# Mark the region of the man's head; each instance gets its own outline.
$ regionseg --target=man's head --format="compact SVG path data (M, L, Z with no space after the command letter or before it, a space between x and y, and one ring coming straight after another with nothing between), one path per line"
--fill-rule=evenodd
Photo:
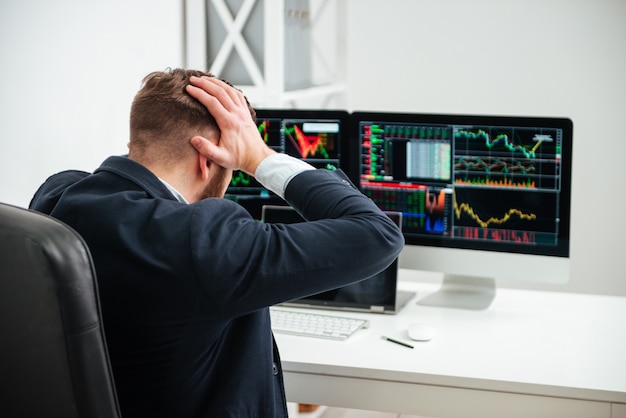
M185 91L191 76L201 77L206 76L213 77L210 73L194 70L174 69L161 72L153 72L145 77L141 88L136 95L132 104L130 118L129 158L139 162L149 168L159 176L164 177L178 173L179 178L181 169L195 169L198 161L198 153L190 143L190 139L195 136L202 136L216 143L219 143L220 133L214 118L203 105ZM204 197L223 195L230 178L231 171L207 163L211 168L207 181ZM255 111L250 107L251 117L255 118Z

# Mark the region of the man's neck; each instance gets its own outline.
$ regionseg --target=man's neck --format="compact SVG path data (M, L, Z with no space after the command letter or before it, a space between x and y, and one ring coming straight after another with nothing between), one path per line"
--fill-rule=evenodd
M185 197L174 187L164 180L160 178L159 179L168 189L179 202L189 204L189 203Z
M185 202L190 203L195 203L198 199L197 192L200 188L194 183L195 179L190 174L192 171L181 164L179 165L166 167L158 164L146 164L140 161L137 161L143 165L168 186L178 199L182 197Z

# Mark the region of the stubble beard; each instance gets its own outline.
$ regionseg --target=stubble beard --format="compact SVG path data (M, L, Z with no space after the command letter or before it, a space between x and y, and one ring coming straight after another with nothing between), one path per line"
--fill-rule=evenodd
M232 176L232 171L228 169L213 164L211 168L214 171L212 176L212 180L208 183L203 192L202 199L219 197L217 198L223 198L227 188L230 183Z

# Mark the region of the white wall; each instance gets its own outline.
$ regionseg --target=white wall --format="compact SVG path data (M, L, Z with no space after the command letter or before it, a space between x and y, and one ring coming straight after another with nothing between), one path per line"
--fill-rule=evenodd
M0 5L0 56L2 60L2 75L0 84L0 201L26 207L37 187L52 173L70 168L92 171L109 155L125 153L128 139L128 118L131 101L143 77L151 71L182 65L182 0L108 0L104 1L82 0L32 0L4 1Z
M567 290L626 295L626 256L623 238L626 234L624 215L626 201L622 187L625 170L626 141L623 132L626 112L626 3L622 0L412 0L386 0L383 7L378 0L351 0L348 10L348 77L350 110L380 110L443 113L502 114L570 117L574 123L574 135L572 239L572 277Z

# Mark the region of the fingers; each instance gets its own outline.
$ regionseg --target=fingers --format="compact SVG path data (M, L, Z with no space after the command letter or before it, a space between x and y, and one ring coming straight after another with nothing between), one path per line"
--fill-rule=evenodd
M247 101L241 92L224 81L211 77L192 77L187 88L188 93L195 98L206 107L214 118L220 131L220 137L219 144L212 144L198 136L191 141L201 155L222 167L237 170L241 170L249 174L253 174L261 159L265 157L271 149L264 143L252 118Z
M210 113L215 117L222 118L227 116L228 112L217 96L218 95L211 94L212 87L209 85L204 88L198 87L191 85L187 85L186 90L191 96L198 100L201 104L205 106Z
M232 101L238 106L247 108L248 105L243 92L227 82L227 81L220 79L216 79L216 83L222 87L229 95Z
M245 98L241 92L223 81L213 77L191 77L190 82L192 86L203 90L204 94L192 88L188 88L188 92L202 102L205 106L211 101L205 96L212 96L218 100L223 108L229 111L233 111L243 105L247 106Z
M198 152L205 157L211 162L223 167L230 167L232 163L230 156L226 151L222 149L211 141L203 137L197 136L191 139L191 143Z

